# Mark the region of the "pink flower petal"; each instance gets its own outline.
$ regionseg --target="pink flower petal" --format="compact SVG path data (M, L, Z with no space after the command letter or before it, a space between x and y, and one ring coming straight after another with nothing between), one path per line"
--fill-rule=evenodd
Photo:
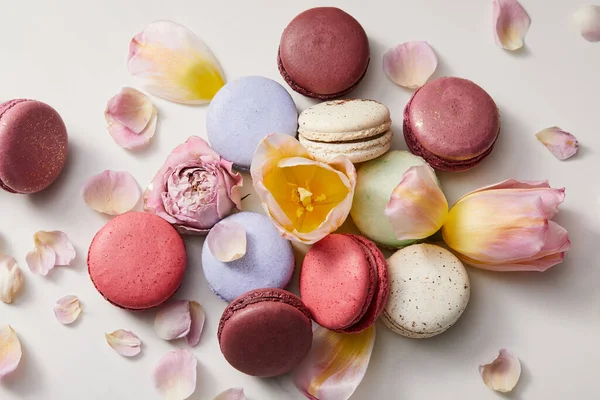
M245 229L241 224L225 219L216 224L210 231L206 238L209 250L215 258L223 262L230 262L242 258L246 252L246 233Z
M531 24L531 20L528 14L522 6L517 0L493 0L493 14L494 32L496 44L500 47L511 51L519 49L524 46L524 39Z
M188 345L192 346L192 347L196 346L199 342L205 321L205 313L203 308L198 302L194 301L190 301L190 310L191 322L190 329L187 335L187 339Z
M123 125L115 121L112 116L107 114L106 117L109 133L117 144L122 147L131 150L135 150L145 148L150 142L156 131L157 119L158 118L156 109L153 110L150 120L145 128L138 133Z
M350 398L362 380L368 367L375 339L375 325L358 334L343 334L328 330L322 327L317 327L314 332L312 346L310 352L300 365L293 371L293 377L296 387L306 396L311 399L328 400L345 400Z
M169 400L184 400L190 397L196 391L197 367L197 361L193 353L186 349L178 349L169 352L161 358L153 373L153 379L154 385L164 399Z
M63 324L70 324L74 322L80 316L82 309L78 297L73 295L68 295L59 299L54 307L54 313L58 321Z
M600 41L600 6L596 5L586 5L579 8L573 15L573 19L582 36L587 40L591 42L596 42Z
M165 340L172 340L184 337L190 332L192 323L190 309L190 302L186 300L175 300L163 305L157 312L154 322L154 327L155 331L159 337Z
M84 184L82 190L82 195L87 205L96 211L111 215L120 215L133 209L138 203L141 195L141 191L137 182L133 176L127 172L107 170L88 179Z
M48 245L42 244L36 247L26 255L26 261L31 271L37 274L45 276L48 272L54 268L56 261L56 255L53 249Z
M105 337L107 342L109 346L115 350L119 354L128 357L133 357L141 352L141 341L138 336L128 330L120 329L110 333L105 333Z
M400 44L388 50L383 57L383 68L387 76L398 85L412 89L416 89L424 85L433 74L437 67L438 61L434 51L428 43L423 41L414 41Z
M505 349L501 349L496 359L488 364L482 365L479 367L479 371L485 384L492 390L504 393L512 391L516 385L520 377L521 371L521 366L518 358Z
M243 389L239 388L230 388L232 389L228 389L216 396L213 400L247 400L244 393Z
M15 259L12 257L0 254L0 300L5 303L8 304L12 303L14 298L20 290L22 286L23 280L22 274L16 263Z
M16 370L20 362L22 354L21 345L16 333L10 325L0 326L0 378Z
M548 148L553 155L560 160L565 160L576 154L579 144L577 138L571 134L562 130L556 126L551 128L548 128L541 131L536 134L537 139Z
M75 249L65 233L60 231L39 231L34 234L34 242L36 247L41 246L48 246L55 252L55 265L62 266L67 266L73 261L76 255Z
M148 96L137 90L129 87L124 87L120 92L109 100L105 112L106 115L110 115L114 121L124 126L138 134L146 128L152 117L154 111L154 107L151 100Z

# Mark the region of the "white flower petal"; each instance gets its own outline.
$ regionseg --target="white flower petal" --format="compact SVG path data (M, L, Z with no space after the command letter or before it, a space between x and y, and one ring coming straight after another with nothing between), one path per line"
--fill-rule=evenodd
M127 357L132 357L140 353L141 349L141 341L138 336L128 330L120 329L110 333L105 333L105 337L107 342L117 353Z
M10 325L0 326L0 378L14 371L17 367L21 359L22 353L21 345L16 333Z
M577 138L573 135L557 127L551 127L553 128L548 128L541 131L536 134L537 139L547 147L554 156L560 160L565 160L576 154L579 144Z
M186 338L189 345L193 347L197 345L199 342L205 321L205 313L202 307L198 302L194 301L190 301L190 306L191 326Z
M246 232L244 227L240 224L230 220L224 219L218 223L211 229L206 238L208 247L214 257L223 262L230 262L239 259L245 255L246 251Z
M51 247L55 254L55 265L62 266L70 265L76 255L75 249L65 233L60 231L40 231L34 234L34 240L35 246L46 245Z
M497 45L502 48L513 51L521 48L524 44L524 39L531 24L531 20L528 14L522 6L517 0L493 0L493 20L495 39Z
M416 89L424 85L436 70L438 62L437 57L434 51L428 43L423 41L415 41L400 44L388 50L383 57L383 68L387 76L398 85L412 89Z
M169 352L161 358L153 373L153 381L156 388L165 400L184 400L190 397L194 392L196 388L197 368L197 361L193 353L186 349L178 349Z
M68 295L58 299L54 307L54 313L58 321L63 324L70 324L74 322L80 316L82 309L78 297L73 295Z
M82 189L82 193L84 200L89 207L99 212L111 215L120 215L133 209L138 203L141 196L141 190L137 182L133 176L127 172L107 170L90 178L84 185Z
M4 255L0 255L0 300L5 303L10 304L21 289L23 280L22 274L16 263L15 259L12 257Z
M242 388L230 388L232 389L228 389L216 396L213 400L247 400L247 399Z
M187 336L191 329L192 322L190 308L190 302L186 300L176 300L163 305L158 311L155 318L154 325L155 331L159 337L165 340L173 340Z
M521 370L521 366L518 358L505 349L501 349L496 359L488 364L482 365L479 367L479 371L485 384L491 389L502 393L510 392L515 386L520 378Z
M582 36L587 40L591 42L596 42L600 41L600 6L596 5L587 5L579 8L573 15L573 19Z
M53 249L48 245L43 244L36 247L26 255L26 261L31 271L44 276L48 274L48 272L54 268L56 261L56 255Z

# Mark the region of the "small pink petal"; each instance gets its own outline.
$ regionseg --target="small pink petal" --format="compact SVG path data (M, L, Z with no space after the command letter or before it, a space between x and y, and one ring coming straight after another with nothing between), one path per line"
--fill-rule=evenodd
M16 333L10 325L0 326L0 378L16 370L20 362L22 354L21 345Z
M154 327L155 331L159 337L165 340L173 340L187 336L191 329L192 321L190 309L190 302L187 300L176 300L163 305L158 311L154 323Z
M54 307L54 313L58 321L63 324L70 324L74 322L80 316L82 309L78 297L73 295L68 295L59 299Z
M120 215L133 209L138 203L141 195L141 191L137 182L133 176L127 172L107 170L88 179L84 184L82 190L82 195L87 205L96 211L111 215Z
M573 15L573 19L582 36L587 40L591 42L596 42L600 41L600 6L596 5L587 5L579 8Z
M206 239L208 247L214 257L223 262L230 262L239 259L245 255L246 251L246 233L245 229L241 224L225 219L216 224L210 231Z
M148 124L141 132L137 133L115 121L110 115L106 115L106 119L108 124L108 129L110 134L118 145L129 150L135 150L145 148L150 142L156 131L157 119L158 118L156 109L154 109Z
M505 349L501 349L496 359L488 364L482 365L479 367L479 371L485 384L491 389L500 392L504 393L512 391L520 378L521 370L521 366L518 358Z
M191 322L190 329L187 335L187 341L189 345L193 347L197 345L199 342L205 321L205 313L202 307L198 302L194 301L190 301L190 310Z
M535 135L539 141L546 146L555 157L560 160L565 160L576 154L579 146L577 138L570 133L564 131L558 127L553 127L542 130Z
M5 303L8 304L12 303L14 298L21 289L23 280L22 274L16 263L15 259L12 257L0 254L0 300Z
M105 114L109 114L115 121L137 133L142 132L148 124L153 114L154 107L150 98L142 92L132 88L124 87L119 93L110 99L105 110Z
M120 329L110 333L105 333L105 337L107 342L109 346L115 350L119 354L128 357L133 357L141 352L141 341L138 336L128 330Z
M517 0L493 0L493 19L495 40L497 45L502 48L513 51L523 47L525 37L531 24L531 20L528 14L522 6Z
M197 365L197 361L193 353L186 349L178 349L169 352L161 358L153 373L153 379L154 385L165 400L184 400L190 397L196 391Z
M232 389L228 389L216 396L213 400L247 400L247 399L242 388L230 388Z
M65 233L60 231L40 231L34 234L34 240L35 246L46 245L51 247L55 254L55 265L60 266L67 266L73 261L76 255L76 252L72 244Z
M54 268L56 260L56 255L53 249L48 245L41 245L36 247L26 255L26 261L31 271L37 274L45 276L48 272Z
M383 67L385 72L390 79L398 85L412 89L416 89L424 85L436 70L438 62L435 52L427 42L421 41L413 41L400 44L388 50L383 57Z

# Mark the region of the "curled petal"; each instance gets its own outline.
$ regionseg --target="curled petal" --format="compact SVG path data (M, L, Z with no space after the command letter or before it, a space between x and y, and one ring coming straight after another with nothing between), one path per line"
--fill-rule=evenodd
M531 24L531 20L528 14L522 6L517 0L493 0L493 17L495 40L497 45L502 48L513 51L521 48L524 44L524 39Z
M192 322L190 310L190 302L186 300L176 300L163 305L157 312L154 322L154 327L155 331L159 337L165 340L172 340L184 337L190 332Z
M143 131L151 120L154 109L151 99L146 95L136 89L125 87L116 95L109 100L105 112L106 115L110 115L112 119L135 133L139 133Z
M548 128L541 131L536 134L537 139L548 148L553 155L560 160L565 160L576 154L579 144L576 137L570 133L564 131L557 127L551 127L553 128Z
M78 297L73 295L68 295L63 297L58 300L54 307L54 313L58 321L63 324L70 324L74 322L80 316L82 309Z
M448 203L439 186L434 170L426 164L409 168L403 176L401 181L392 193L390 200L385 209L385 214L388 218L398 240L411 240L429 237L439 230L445 221L448 211Z
M178 24L168 21L156 21L149 25L131 40L128 67L130 74L137 78L147 91L156 96L175 102L187 104L207 104L224 84L223 74L220 65L210 50L193 32Z
M314 332L312 346L308 355L296 369L293 374L294 383L299 390L309 398L323 400L346 400L352 395L362 380L367 369L370 359L375 339L375 325L358 334L341 334L318 326Z
M213 400L247 400L247 399L242 388L230 388L232 389L228 389L216 396Z
M587 40L591 42L596 42L600 41L600 6L596 5L586 5L579 8L573 15L573 19L582 36Z
M245 255L246 251L246 232L243 226L240 224L226 219L216 224L210 231L206 238L209 250L215 258L223 262L230 262L239 259Z
M26 255L26 261L31 271L44 276L48 274L48 272L54 268L56 261L56 255L53 249L48 245L43 244L36 247Z
M196 389L197 365L197 361L193 353L186 349L178 349L169 352L159 360L153 374L153 379L154 385L164 399L169 400L182 400L186 399L192 395Z
M107 114L105 115L108 126L109 133L115 142L122 147L131 150L135 150L145 148L150 142L155 133L157 124L158 117L157 110L153 108L149 122L141 131L137 132L115 121L111 115Z
M18 294L22 286L23 280L22 274L16 263L15 259L12 257L4 255L0 255L0 300L5 303L9 304L13 302L14 297Z
M107 170L88 179L82 189L82 193L84 200L89 207L99 212L111 215L120 215L133 209L139 201L141 195L141 191L137 182L133 176L127 172Z
M189 345L193 347L199 343L200 337L204 326L205 320L205 313L203 308L198 302L194 301L190 301L190 312L191 322L190 329L188 333L186 338Z
M140 353L141 349L141 341L138 336L129 330L120 329L110 333L105 333L105 337L107 342L109 346L115 350L119 354L128 357L132 357Z
M491 389L500 392L504 393L512 391L520 378L521 370L521 365L518 358L505 349L501 349L496 359L488 364L482 365L479 367L479 371L485 384Z
M35 246L46 245L51 247L55 254L55 265L64 266L70 265L76 255L75 249L65 233L60 231L52 231L48 232L44 231L40 231L33 235Z
M18 366L21 359L22 353L21 345L16 333L10 325L0 326L0 378L14 371Z
M438 62L437 57L434 51L428 43L423 41L415 41L400 44L388 50L383 57L383 67L386 74L392 81L401 86L413 89L417 89L424 85L436 70Z

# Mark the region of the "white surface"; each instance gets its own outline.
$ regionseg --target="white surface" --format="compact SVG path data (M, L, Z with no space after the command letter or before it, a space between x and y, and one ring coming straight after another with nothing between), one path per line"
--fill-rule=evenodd
M376 99L391 108L396 148L406 148L401 134L402 109L412 93L389 82L382 70L382 54L388 47L407 40L428 40L442 61L436 75L456 75L471 79L491 93L501 109L502 131L495 150L480 167L465 173L439 175L451 202L468 190L507 178L550 179L552 186L567 186L567 199L557 220L569 230L573 246L564 263L544 273L490 273L468 268L472 284L472 301L458 324L437 338L419 341L399 337L378 322L378 335L368 373L352 399L502 399L483 385L478 373L478 365L492 360L501 346L511 349L523 362L523 375L511 398L532 400L597 399L599 395L597 360L600 356L600 305L598 253L600 238L600 188L596 174L600 168L598 125L600 45L586 42L570 26L570 17L580 0L521 0L533 19L525 50L514 55L495 47L491 27L491 0L334 1L356 17L369 33L372 60L366 78L352 96ZM108 219L86 208L79 191L84 179L105 169L128 170L145 186L173 147L195 134L205 136L205 107L187 107L156 99L160 123L152 146L145 152L132 154L118 147L106 131L103 113L106 102L124 85L132 85L126 67L129 39L154 19L172 19L192 29L209 44L224 67L228 80L255 73L281 81L276 64L277 45L283 28L298 13L319 1L163 1L69 1L37 2L1 0L0 33L4 39L0 51L0 99L27 97L48 102L61 113L69 129L71 143L69 165L53 188L35 196L19 196L0 192L0 250L16 257L25 275L26 290L12 307L0 303L0 324L10 323L20 336L25 352L20 370L0 383L0 399L52 400L159 399L150 382L151 371L159 358L170 349L187 344L162 342L152 331L153 312L131 313L110 306L93 288L85 268L86 251L92 236ZM200 345L193 350L199 361L198 389L192 400L209 399L228 387L243 386L250 400L302 398L287 378L266 380L247 377L228 366L219 351L215 332L224 303L211 294L200 269L201 238L188 239L189 269L178 297L200 300L208 314ZM28 272L24 257L32 245L32 233L42 229L62 229L73 239L79 254L73 267L60 268L45 278ZM533 136L538 130L555 125L575 133L583 147L572 161L558 162ZM103 333L119 328L131 329L145 341L141 357L131 360L118 356L104 341ZM58 325L52 313L53 301L68 293L78 294L85 306L84 314L73 327ZM293 93L300 111L314 102ZM258 205L253 195L244 204Z

